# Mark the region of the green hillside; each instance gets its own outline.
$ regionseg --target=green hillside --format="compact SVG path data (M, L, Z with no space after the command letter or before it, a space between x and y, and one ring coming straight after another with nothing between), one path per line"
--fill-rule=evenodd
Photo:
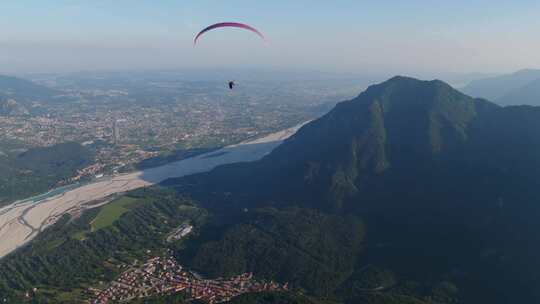
M169 188L137 190L128 196L145 202L110 214L115 218L101 229L91 231L91 221L108 208L90 212L77 220L64 219L28 246L0 261L0 292L16 295L36 284L49 293L43 295L43 301L51 303L69 294L74 304L81 298L81 289L115 277L119 273L112 265L145 256L145 252L172 252L180 264L210 277L224 277L250 271L258 278L290 283L290 292L283 294L249 294L233 299L231 303L358 303L377 304L540 303L540 259L539 216L540 212L540 107L501 107L486 101L466 96L440 81L424 81L403 77L395 77L383 83L372 86L355 99L338 104L330 113L308 124L261 161L223 166L210 172L168 181L161 185ZM164 242L166 235L186 219L194 224L196 232L180 244ZM181 296L151 299L156 303L183 300Z
M0 205L7 203L14 200L28 197L48 191L59 182L75 175L78 169L81 169L93 163L95 153L77 143L63 143L54 146L42 148L35 148L19 154L0 155Z
M480 303L534 302L540 299L535 292L535 275L540 269L540 264L534 256L540 253L540 244L535 232L540 228L535 215L540 212L539 200L540 142L540 109L533 107L500 107L483 100L470 98L439 81L424 81L396 76L383 84L372 86L353 100L342 103L322 118L310 123L261 161L249 164L234 164L218 168L212 172L168 182L170 186L178 185L179 191L191 193L206 206L224 212L257 206L283 207L292 205L318 209L331 214L354 214L363 220L367 234L360 265L376 264L383 272L389 270L398 278L395 288L369 298L376 303L411 295L422 301L430 301L440 290L439 285L448 282L456 288L444 303ZM366 295L351 295L344 297L353 300ZM417 286L402 292L401 287ZM247 253L238 246L233 248Z

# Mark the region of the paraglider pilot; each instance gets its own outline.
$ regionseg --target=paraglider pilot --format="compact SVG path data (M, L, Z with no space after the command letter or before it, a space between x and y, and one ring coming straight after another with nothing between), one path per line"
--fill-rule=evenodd
M264 41L266 41L266 39L264 35L256 29L249 25L241 23L235 22L224 22L220 23L217 23L209 26L205 28L196 35L193 42L195 47L196 46L199 38L205 33L212 30L220 28L227 28L231 27L234 28L238 28L250 31L256 34ZM232 90L236 85L234 81L229 81L228 84L230 90Z

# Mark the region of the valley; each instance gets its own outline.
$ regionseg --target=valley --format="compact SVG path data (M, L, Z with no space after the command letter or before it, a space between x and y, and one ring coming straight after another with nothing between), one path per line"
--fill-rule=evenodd
M0 304L540 304L540 43L538 39L540 1L324 1L320 0L226 1L76 1L0 1Z
M124 281L125 266L157 258L171 259L183 268L208 278L236 278L240 275L252 273L256 281L288 283L288 289L239 294L228 302L291 299L307 303L426 304L481 303L485 300L497 304L535 302L535 275L540 266L534 262L540 248L535 239L538 190L540 143L540 109L533 107L502 107L483 99L469 97L441 81L424 81L408 77L396 76L384 82L371 86L355 98L342 102L322 117L269 136L216 150L162 166L106 178L36 202L23 201L2 209L3 237L15 246L4 246L6 255L0 260L0 290L14 300L37 287L34 299L46 303L62 302L87 303L91 290L114 296L161 286L158 281L140 279L141 289ZM166 293L147 294L143 301L174 300L181 303L190 292L173 292L174 281Z
M60 193L37 199L28 199L0 208L0 257L5 255L32 240L38 233L54 223L66 213L78 214L84 210L102 206L118 195L138 188L145 187L159 183L167 179L211 170L217 166L230 163L255 161L269 153L284 140L296 132L303 124L295 127L271 134L261 138L226 147L218 151L219 155L212 152L147 170L103 178L95 182L81 185L73 189L66 188Z

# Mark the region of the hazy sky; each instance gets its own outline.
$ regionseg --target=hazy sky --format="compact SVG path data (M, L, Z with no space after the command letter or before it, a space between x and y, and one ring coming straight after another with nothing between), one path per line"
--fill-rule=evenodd
M136 69L154 69L188 67L246 67L304 68L333 71L414 73L439 71L462 72L501 72L540 67L540 1L458 0L449 1L421 0L394 1L388 0L259 0L85 0L1 0L0 5L0 73L7 72ZM195 49L192 44L193 35L206 25L222 21L237 21L249 23L265 33L271 43L265 45L253 34L239 30L220 30L207 34Z

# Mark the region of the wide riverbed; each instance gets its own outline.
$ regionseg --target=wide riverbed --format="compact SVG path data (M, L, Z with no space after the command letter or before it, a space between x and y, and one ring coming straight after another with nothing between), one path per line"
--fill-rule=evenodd
M63 215L70 212L77 212L81 210L96 207L106 203L108 198L115 194L159 183L169 178L179 177L208 171L220 165L238 162L256 161L267 154L298 130L304 124L268 135L262 138L226 147L222 149L158 167L122 175L102 179L95 182L77 187L76 185L58 189L46 194L19 201L7 206L0 208L0 258L28 242L47 227L55 222Z

